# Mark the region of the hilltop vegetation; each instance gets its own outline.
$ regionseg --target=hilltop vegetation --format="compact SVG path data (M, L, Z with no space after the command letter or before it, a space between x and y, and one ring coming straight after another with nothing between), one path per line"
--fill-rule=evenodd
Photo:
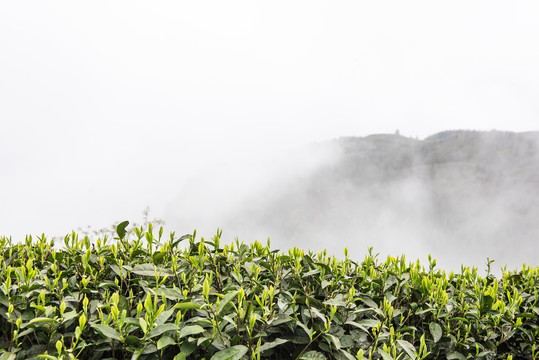
M222 246L219 231L210 241L198 240L195 235L163 237L163 227L155 236L150 223L148 229L136 228L128 236L125 222L118 226L116 240L79 238L76 232L66 236L60 245L42 236L34 241L30 236L22 243L13 243L7 238L0 239L0 359L206 359L217 360L264 359L345 360L360 359L539 359L539 268L523 267L517 271L504 271L500 278L479 275L477 268L462 268L460 273L448 273L437 268L433 258L425 268L418 262L407 262L404 256L381 260L369 250L362 261L351 259L347 252L342 261L325 252L313 253L294 248L281 252L258 242L247 244L237 242Z
M347 137L312 145L317 149L330 149L336 154L313 171L267 187L246 199L226 223L228 228L243 230L250 229L256 238L271 235L273 239L285 239L291 243L305 244L306 238L310 247L324 248L329 239L337 239L358 254L371 245L390 253L411 252L423 247L440 256L451 255L443 259L448 264L450 256L470 264L483 264L486 257L497 258L500 265L507 263L516 266L523 261L536 265L539 252L539 184L539 132L526 133L463 131L446 131L421 140L395 135L373 135L361 138ZM507 246L508 241L518 246ZM457 268L459 263L451 262Z

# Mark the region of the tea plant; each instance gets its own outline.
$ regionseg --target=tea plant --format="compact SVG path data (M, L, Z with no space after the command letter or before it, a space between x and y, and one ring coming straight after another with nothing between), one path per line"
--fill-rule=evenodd
M136 226L129 237L126 222L117 225L115 239L104 237L92 241L73 232L57 244L43 236L17 244L5 237L0 240L0 359L209 359L213 360L266 359L360 359L539 359L539 268L524 266L518 271L505 271L499 280L488 272L486 277L479 276L477 268L462 268L460 274L436 269L436 261L430 258L426 269L418 262L407 263L404 256L379 261L370 249L361 263L350 259L347 252L342 260L323 252L315 253L294 248L281 252L259 242L248 244L239 241L221 246L221 231L209 240L197 239L195 233L177 238L174 232L164 239L162 226L155 235L151 223L146 231Z

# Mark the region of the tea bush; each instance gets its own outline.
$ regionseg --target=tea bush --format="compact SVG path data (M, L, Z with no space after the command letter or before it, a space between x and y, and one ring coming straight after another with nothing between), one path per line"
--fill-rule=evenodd
M153 226L135 228L133 236L127 235L125 222L118 226L116 239L80 237L74 232L64 238L61 246L43 236L34 239L29 235L22 244L5 237L0 240L0 359L202 359L221 360L258 359L384 359L539 359L539 268L524 266L518 271L504 271L499 279L489 273L484 277L479 276L477 268L463 268L459 274L436 269L436 261L430 258L427 269L418 262L407 263L404 256L379 261L370 248L362 262L353 261L346 252L342 261L324 252L315 253L293 248L283 253L259 242L247 244L238 241L221 247L219 230L211 240L196 239L196 234L163 238L163 227L154 235Z

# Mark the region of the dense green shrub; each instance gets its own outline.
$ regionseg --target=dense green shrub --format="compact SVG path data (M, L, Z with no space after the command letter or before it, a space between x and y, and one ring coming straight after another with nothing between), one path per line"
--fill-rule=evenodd
M74 233L66 236L61 247L43 236L35 240L30 237L18 245L7 238L0 239L0 359L214 359L509 359L539 359L539 268L524 267L519 271L504 271L500 280L490 274L480 277L476 268L463 268L460 274L448 273L437 269L435 259L425 268L418 263L406 263L404 256L378 261L371 249L361 263L353 261L346 254L343 261L327 254L307 252L294 248L282 253L258 242L221 245L219 232L210 241L196 240L196 234L164 239L162 226L155 238L150 224L146 232L136 227L132 239L126 238L126 222L118 226L116 240L80 238Z

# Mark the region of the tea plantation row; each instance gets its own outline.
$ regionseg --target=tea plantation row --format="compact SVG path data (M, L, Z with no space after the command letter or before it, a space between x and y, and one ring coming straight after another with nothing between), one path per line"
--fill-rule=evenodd
M347 254L340 260L325 253L313 253L294 248L282 253L258 242L220 245L220 231L210 240L196 239L196 234L164 239L162 227L155 236L151 224L146 231L135 227L133 236L127 236L125 222L118 226L116 239L100 238L94 241L73 233L65 237L63 244L56 244L44 236L17 244L4 237L0 242L0 359L204 359L211 360L268 359L404 359L539 359L539 269L525 266L517 271L504 271L501 278L479 276L477 268L463 268L460 273L450 273L437 269L435 260L430 259L427 268L416 262L407 262L404 256L379 261L370 249L363 261L353 261Z

